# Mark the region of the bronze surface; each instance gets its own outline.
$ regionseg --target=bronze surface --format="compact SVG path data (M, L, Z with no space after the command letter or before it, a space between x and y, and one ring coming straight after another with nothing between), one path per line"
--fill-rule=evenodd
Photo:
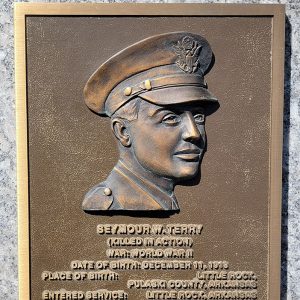
M29 17L27 21L28 78L29 156L32 265L31 266L33 299L38 299L45 285L40 278L40 273L46 269L67 269L71 260L75 257L88 258L96 260L106 253L100 236L96 243L94 229L97 223L115 223L121 222L140 223L141 220L119 216L118 220L102 216L101 221L94 216L85 215L80 208L83 196L93 182L97 183L106 177L118 158L108 120L102 120L88 111L82 101L82 88L97 63L124 47L130 40L137 41L132 35L124 35L124 28L139 38L154 34L188 28L191 32L201 30L201 34L209 39L218 60L213 71L207 76L210 87L222 101L221 109L208 119L208 152L203 162L202 183L197 186L178 187L176 192L182 209L181 213L168 221L174 223L188 220L193 223L205 224L204 236L195 248L202 257L213 257L218 260L227 259L237 269L250 269L259 274L261 299L263 299L267 280L268 256L265 241L268 235L268 205L269 125L270 73L271 19L267 18L152 18L55 18ZM86 288L97 287L92 283L85 283ZM229 34L225 36L221 28L225 28ZM45 237L44 228L51 228ZM189 274L179 274L182 279ZM78 28L74 34L71 28ZM94 34L91 40L89 31ZM159 273L161 277L168 274ZM66 251L70 247L75 250Z
M271 18L227 18L180 18L144 18L131 17L119 19L112 17L94 18L66 18L28 17L27 22L28 90L30 196L31 270L31 289L32 299L39 299L43 289L67 285L41 282L41 271L68 269L71 259L97 259L105 257L105 239L94 235L97 223L156 223L162 220L145 218L139 220L124 216L112 217L100 217L85 215L80 208L81 200L92 179L96 183L105 178L117 159L118 155L113 144L108 121L101 121L82 106L81 89L96 63L94 58L99 57L99 45L105 45L100 54L104 58L128 45L128 41L168 31L185 30L199 33L209 39L220 62L217 70L208 80L217 97L227 103L208 122L209 150L203 164L203 180L200 186L177 187L177 194L183 209L182 213L162 222L178 223L187 222L201 223L205 225L203 237L195 243L196 257L203 259L228 259L234 269L251 269L259 275L259 285L260 299L268 299L268 230L269 153L271 80L269 76L271 68L269 57L271 42ZM98 283L67 283L70 289L87 288L96 289ZM125 280L118 283L107 283L107 288L124 288ZM180 271L175 277L190 278L189 274ZM170 272L154 272L161 277L170 277ZM133 32L132 37L125 36L120 28ZM136 298L143 298L144 293L132 292ZM92 31L93 35L92 43L89 35ZM225 37L224 30L231 34ZM77 28L76 34L71 28ZM99 139L102 145L99 149ZM130 275L125 273L125 279Z

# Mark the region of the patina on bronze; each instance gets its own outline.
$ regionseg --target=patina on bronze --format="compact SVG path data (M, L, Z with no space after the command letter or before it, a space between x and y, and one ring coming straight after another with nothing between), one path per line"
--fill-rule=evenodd
M131 210L135 211L162 210L173 212L179 211L179 205L174 194L175 185L200 177L200 165L206 148L205 117L215 111L219 106L218 100L211 94L204 79L204 75L208 73L213 64L213 54L210 46L204 38L198 35L186 32L177 32L158 35L141 41L116 54L99 67L87 82L84 92L86 105L94 112L102 116L111 118L111 127L118 143L120 157L118 162L106 180L93 187L86 195L83 202L83 210L89 212L108 210Z

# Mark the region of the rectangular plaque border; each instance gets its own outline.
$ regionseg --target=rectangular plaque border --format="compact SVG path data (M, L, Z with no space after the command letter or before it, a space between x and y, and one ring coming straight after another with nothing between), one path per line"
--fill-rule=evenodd
M272 69L271 80L272 84L270 112L271 117L270 124L270 162L269 167L270 171L269 210L269 229L268 246L269 250L268 277L268 299L280 300L280 274L281 234L281 206L282 184L282 157L283 135L284 62L285 6L280 4L191 4L109 4L65 3L61 4L53 3L15 3L14 8L15 43L15 70L16 120L17 133L16 137L17 149L17 189L18 211L18 229L19 299L30 300L30 226L29 221L30 213L29 209L28 152L26 68L26 16L145 16L203 16L212 17L217 16L221 17L232 16L265 16L272 17Z

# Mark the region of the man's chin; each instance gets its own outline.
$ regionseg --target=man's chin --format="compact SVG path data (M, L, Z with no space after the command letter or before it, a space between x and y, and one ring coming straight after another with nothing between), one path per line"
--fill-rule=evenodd
M178 181L185 180L183 181L195 178L199 173L199 165L198 163L193 166L187 166L181 169L179 173L178 171L177 177L176 175Z

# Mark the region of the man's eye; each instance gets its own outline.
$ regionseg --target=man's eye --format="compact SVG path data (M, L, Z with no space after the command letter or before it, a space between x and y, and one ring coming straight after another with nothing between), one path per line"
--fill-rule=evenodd
M174 114L169 114L165 116L164 117L162 121L164 123L170 125L175 125L179 123L180 121L180 116L178 116Z
M203 114L196 114L195 116L194 114L194 119L197 124L201 124L204 123L205 119L205 115Z

